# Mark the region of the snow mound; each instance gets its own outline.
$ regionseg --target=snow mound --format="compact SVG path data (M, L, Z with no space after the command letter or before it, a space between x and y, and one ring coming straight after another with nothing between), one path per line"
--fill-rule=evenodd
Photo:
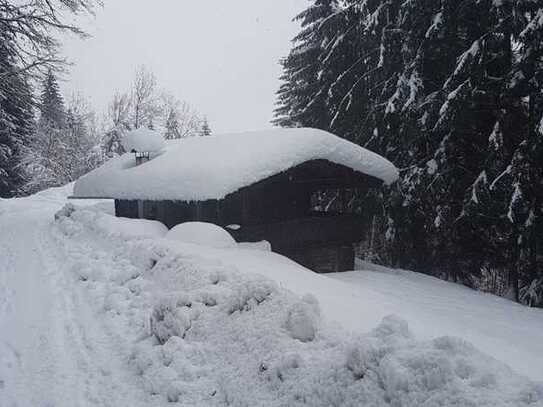
M289 308L287 316L286 327L293 338L305 342L313 341L315 339L320 313L318 302L313 296L306 296L303 300L294 304Z
M129 132L128 132L122 137L121 143L126 152L158 152L165 148L166 143L162 135L158 132L143 127Z
M158 238L163 237L167 234L168 230L166 226L160 222L156 221L141 219L133 219L116 217L103 212L91 209L77 209L77 207L71 204L67 204L55 214L55 219L60 222L65 231L71 233L75 233L80 232L82 228L88 228L106 237L127 239L134 238Z
M203 137L193 137L180 140L168 141L164 152L142 165L136 167L134 157L128 154L110 160L101 167L80 178L74 186L74 196L79 198L94 197L124 199L145 199L152 200L169 199L186 201L221 199L237 190L311 160L327 160L379 179L389 184L398 179L398 172L394 165L384 158L355 144L322 130L303 128L280 129ZM140 134L148 130L138 130L135 134L129 133L128 138L148 140ZM140 152L142 146L126 144L127 152L136 146Z
M253 250L267 252L271 252L272 250L271 244L269 241L263 240L262 241L252 242L239 242L238 245L239 248L249 250Z
M226 248L235 247L236 243L232 236L224 229L214 224L203 222L186 222L175 226L166 234L166 239L179 241L185 243L189 243L216 248Z
M327 406L418 407L422 406L537 407L543 405L543 386L515 373L505 365L481 352L464 340L448 337L422 341L414 337L406 321L396 316L388 316L368 334L355 335L320 316L318 300L310 296L302 298L263 276L240 272L233 266L205 255L211 248L196 252L191 251L196 245L180 245L166 239L120 239L100 234L76 211L56 222L61 240L66 243L69 261L76 257L90 268L105 270L91 281L78 280L86 288L94 303L119 342L119 347L130 353L126 358L134 375L133 379L145 392L147 405L178 401L184 405L238 406L247 405L272 406ZM65 222L73 222L79 231L75 236L63 227ZM249 254L254 251L238 250L237 255ZM133 263L133 253L139 253L139 258ZM276 268L284 267L279 260Z
M75 211L75 207L73 204L69 203L65 205L60 209L60 210L56 212L54 216L55 220L58 220L64 217L70 217L73 212Z
M170 297L162 299L154 308L150 319L151 325L151 333L158 339L161 344L165 343L173 336L184 338L187 331L191 326L191 320L195 318L195 312L191 308L191 302L187 300L184 301L177 298Z

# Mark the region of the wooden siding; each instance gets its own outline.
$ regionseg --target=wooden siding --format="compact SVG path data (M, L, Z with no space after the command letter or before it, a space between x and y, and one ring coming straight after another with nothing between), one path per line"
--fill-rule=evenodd
M273 250L283 250L286 248L298 248L310 245L325 245L329 243L340 244L349 244L360 240L364 229L364 225L362 220L359 216L345 215L339 215L337 216L314 216L283 221L278 222L250 225L241 225L240 229L235 231L231 231L231 233L237 241L241 241L254 242L262 240L268 240L271 244Z
M115 215L118 217L134 218L138 218L138 201L132 200L115 200Z
M352 244L339 245L331 244L325 245L309 246L302 248L286 248L280 253L317 273L325 273L350 271L354 269L355 254Z

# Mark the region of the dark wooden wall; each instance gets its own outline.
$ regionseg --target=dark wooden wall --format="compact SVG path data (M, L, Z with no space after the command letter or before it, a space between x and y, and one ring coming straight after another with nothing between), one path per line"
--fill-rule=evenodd
M138 201L134 200L115 200L115 215L118 217L134 218L138 218Z
M354 269L355 255L352 244L346 244L342 245L333 243L322 245L308 246L301 248L286 248L280 251L280 253L314 271L320 273L326 273L348 271Z
M311 207L311 195L317 191L330 188L357 188L363 190L379 186L381 181L354 171L349 168L323 160L312 160L228 195L225 199L193 202L169 201L141 201L115 200L116 216L136 218L141 214L146 218L160 221L170 228L180 223L191 221L202 221L217 224L223 227L234 224L242 226L239 230L228 230L237 241L252 241L269 240L274 251L285 255L318 272L326 272L352 270L354 266L354 256L353 243L360 240L365 226L362 217L336 213L314 213Z
M273 248L282 249L290 247L303 247L309 245L325 245L331 242L342 244L349 244L357 241L361 235L361 231L364 227L361 217L346 215L337 215L325 216L313 215L289 220L285 220L277 222L248 225L243 225L239 230L231 231L231 234L239 241L256 241L265 239L271 242Z

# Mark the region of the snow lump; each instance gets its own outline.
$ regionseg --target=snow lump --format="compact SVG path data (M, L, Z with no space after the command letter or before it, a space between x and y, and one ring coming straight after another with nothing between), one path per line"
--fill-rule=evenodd
M145 128L140 128L126 133L122 139L121 143L126 152L130 152L134 151L139 152L158 152L165 148L166 143L162 135L158 132Z
M306 295L302 301L294 303L288 310L286 323L286 327L292 337L301 341L302 342L309 342L315 339L320 313L318 302L314 296Z
M186 222L176 226L169 231L166 236L167 239L206 246L216 248L228 248L235 247L236 243L232 236L224 229L214 224L203 222Z

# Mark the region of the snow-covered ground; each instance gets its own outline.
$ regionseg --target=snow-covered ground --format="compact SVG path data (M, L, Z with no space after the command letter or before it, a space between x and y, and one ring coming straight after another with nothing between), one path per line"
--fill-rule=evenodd
M233 248L214 248L163 238L168 233L159 223L113 218L110 203L86 202L86 208L62 208L72 190L68 187L50 190L26 199L0 201L0 406L138 406L187 405L283 406L287 405L448 406L543 406L543 310L525 308L501 299L415 273L391 270L360 263L361 270L334 275L317 275L279 255L245 245Z

